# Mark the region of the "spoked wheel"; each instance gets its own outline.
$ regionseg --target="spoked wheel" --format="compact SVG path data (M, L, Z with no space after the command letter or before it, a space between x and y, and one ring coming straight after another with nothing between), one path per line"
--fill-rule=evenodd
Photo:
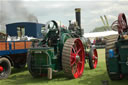
M4 79L8 77L10 75L11 71L11 65L10 61L6 58L0 58L0 79Z
M95 69L97 66L98 61L98 57L97 50L95 48L91 48L89 54L89 63L90 69Z
M82 74L84 70L85 59L85 55L83 45L80 39L76 38L71 38L67 40L64 45L62 55L62 65L64 72L68 74L69 76L70 74L70 77L76 78L81 77Z

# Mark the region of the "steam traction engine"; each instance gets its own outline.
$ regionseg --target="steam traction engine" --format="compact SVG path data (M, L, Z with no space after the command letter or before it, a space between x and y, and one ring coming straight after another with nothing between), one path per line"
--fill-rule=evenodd
M118 31L118 35L107 36L109 37L106 38L106 61L108 74L111 80L117 80L121 79L127 75L128 73L128 30L127 21L124 13L120 13L122 14L119 14L117 22L116 20L112 25L112 29L114 30L117 30Z
M69 27L68 29L61 27L58 26L57 22L56 22L53 20L49 21L45 26L45 28L43 32L44 36L42 40L37 40L33 41L32 45L28 52L28 59L27 64L28 62L28 67L30 74L34 77L39 77L48 76L49 79L53 78L52 77L52 72L64 71L68 76L75 78L81 77L82 74L84 70L85 59L89 59L89 64L91 69L92 69L96 68L98 60L98 57L97 52L95 48L92 48L89 53L86 50L86 44L84 37L82 36L84 31L81 29L80 22L80 9L75 9L76 11L76 19L77 23L73 24L70 23ZM78 22L78 26L77 24Z

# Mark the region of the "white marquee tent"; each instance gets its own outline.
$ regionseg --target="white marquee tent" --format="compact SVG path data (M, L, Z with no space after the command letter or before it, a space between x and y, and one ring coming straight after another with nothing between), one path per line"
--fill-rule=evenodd
M83 37L84 36L86 38L90 38L103 37L111 35L118 34L118 32L116 31L105 31L103 32L98 32L88 33L84 33Z

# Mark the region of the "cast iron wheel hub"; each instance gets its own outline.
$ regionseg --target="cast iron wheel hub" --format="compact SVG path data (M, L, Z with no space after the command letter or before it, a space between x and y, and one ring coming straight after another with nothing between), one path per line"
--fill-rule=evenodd
M0 72L3 72L4 69L1 65L0 68Z
M80 60L80 56L78 55L76 55L76 62L77 64Z

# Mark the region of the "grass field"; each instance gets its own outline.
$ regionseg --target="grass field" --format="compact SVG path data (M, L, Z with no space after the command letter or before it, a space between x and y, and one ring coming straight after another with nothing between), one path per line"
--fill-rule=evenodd
M12 69L12 73L9 77L9 78L4 80L0 80L0 85L102 85L102 81L104 80L108 80L109 81L109 85L128 85L128 83L127 79L122 80L118 81L113 81L109 80L106 70L105 57L104 53L105 55L104 49L98 49L98 51L99 59L97 68L93 70L90 70L88 64L85 64L85 69L82 77L77 79L68 79L63 72L60 72L53 75L53 79L51 80L46 79L48 78L42 78L38 79L32 78L32 77L29 73L27 69L27 68L19 70L20 69Z

